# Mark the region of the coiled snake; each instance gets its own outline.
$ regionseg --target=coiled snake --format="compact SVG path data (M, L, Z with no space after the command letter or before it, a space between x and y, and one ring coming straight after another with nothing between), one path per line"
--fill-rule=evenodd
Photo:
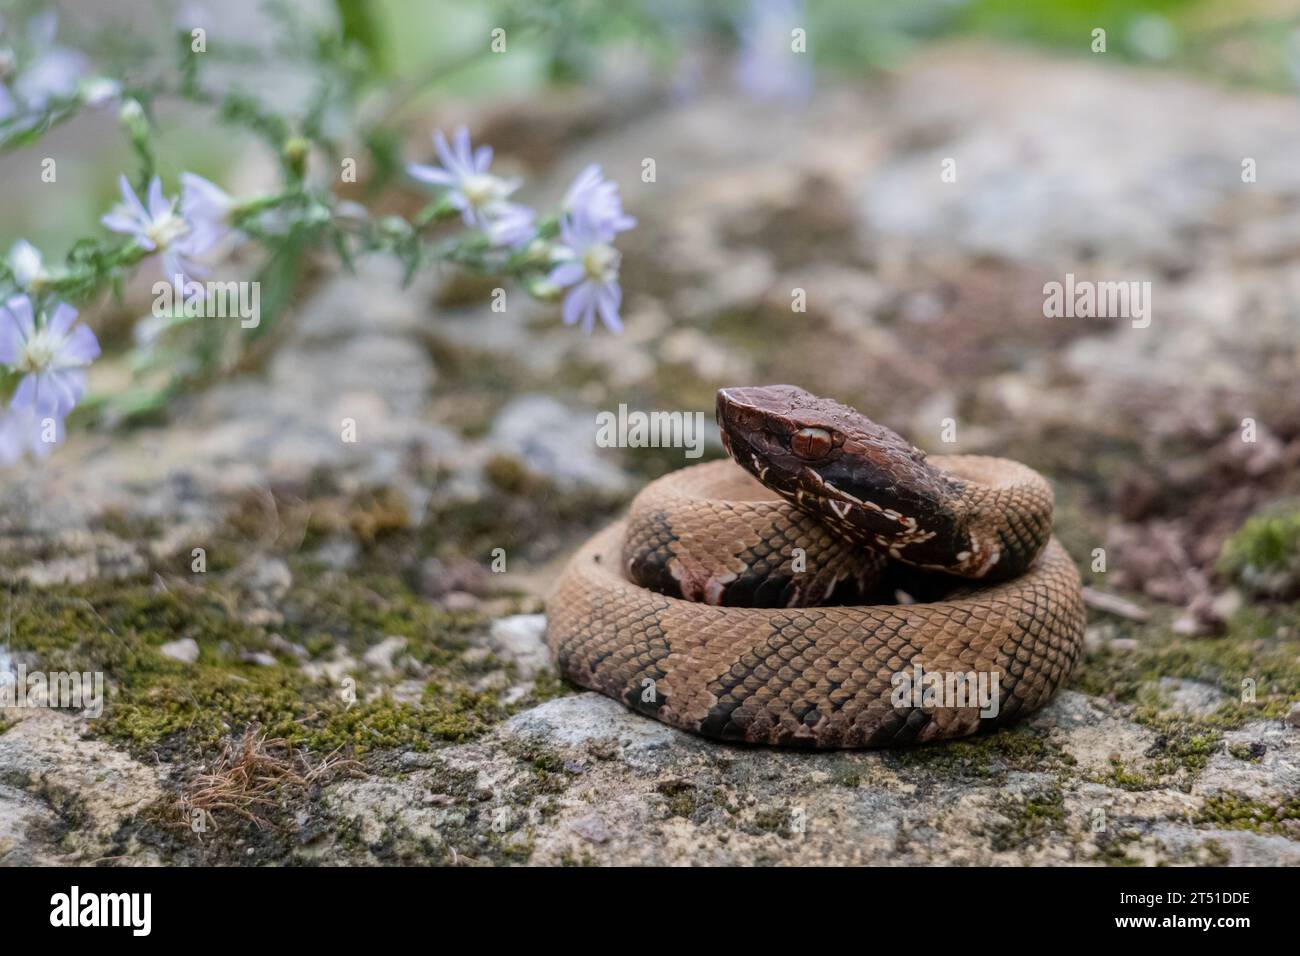
M549 645L564 676L676 727L722 740L820 748L873 747L957 737L1007 722L1042 706L1068 676L1080 653L1085 618L1078 572L1062 547L1050 537L1053 499L1050 487L1037 472L1010 460L970 456L930 457L848 407L789 386L726 388L717 393L717 418L731 459L691 467L652 482L635 498L627 518L594 535L568 563L547 605ZM975 687L994 688L992 704Z

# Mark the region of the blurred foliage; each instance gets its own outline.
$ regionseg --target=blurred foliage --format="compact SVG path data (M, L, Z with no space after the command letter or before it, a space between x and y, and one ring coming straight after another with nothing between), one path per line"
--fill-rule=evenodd
M1278 90L1293 90L1300 78L1300 3L1290 0L1063 0L875 0L866 4L846 0L812 0L807 5L811 49L821 66L844 71L893 66L927 42L948 38L975 36L1046 48L1058 53L1091 57L1094 29L1106 30L1106 55L1128 62L1153 64L1188 70L1224 82L1256 85Z
M1277 502L1253 516L1225 543L1219 563L1220 571L1258 596L1289 597L1300 595L1300 501Z
M165 109L167 99L205 105L198 85L199 58L188 55L180 4L143 1L90 11L89 0L59 5L64 10L59 42L87 52L97 72L120 79L157 122L152 145L105 136L93 151L49 147L59 157L61 179L83 184L78 190L23 190L9 196L0 253L17 237L55 251L96 227L99 215L114 200L116 171L134 165L138 185L152 171L154 155L168 157L158 171L166 180L184 167L220 181L233 158L247 154L251 137L283 156L283 144L294 135L309 138L332 163L345 148L369 155L365 186L369 195L399 180L409 123L450 95L459 98L519 95L547 84L604 84L611 70L653 72L671 83L692 69L693 58L725 57L741 40L743 21L757 6L779 6L807 25L810 54L819 69L849 80L897 67L905 58L937 40L981 36L1091 58L1092 30L1107 30L1107 58L1177 67L1222 81L1291 90L1300 81L1300 0L335 0L323 7L264 0L253 19L223 20L223 10L210 8L209 51L202 58L205 73L217 73L230 82L223 97L207 99L207 109ZM47 7L41 0L0 0L7 44L31 15ZM77 111L58 112L12 142L16 148L41 138L49 126L69 120ZM495 28L506 30L507 56L492 55L488 37ZM353 113L359 122L340 129L339 114ZM301 117L297 128L287 128L282 117ZM141 25L141 10L157 12Z

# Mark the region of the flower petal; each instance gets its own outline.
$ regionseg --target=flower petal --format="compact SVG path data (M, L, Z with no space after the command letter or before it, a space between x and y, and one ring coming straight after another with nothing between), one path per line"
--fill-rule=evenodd
M43 377L48 380L51 392L56 396L57 405L53 411L48 412L61 420L73 409L84 393L86 384L86 374L80 369L60 369L48 372Z
M60 350L56 360L56 368L88 365L100 355L101 350L96 337L91 329L83 324L74 327Z
M11 408L20 409L34 407L37 401L38 385L38 375L32 374L26 374L20 381L11 399Z
M455 174L459 172L458 165L451 147L442 131L437 129L434 134L434 140L435 150L442 165L449 173Z
M611 332L618 333L623 330L623 324L619 315L619 307L621 303L621 287L616 283L609 283L602 286L596 295L596 304L602 321Z
M583 266L578 261L568 261L560 264L553 269L548 277L549 281L561 287L571 286L581 281L584 274Z
M48 328L53 337L61 339L65 337L76 321L78 313L76 309L64 302L59 302L48 320Z
M407 172L413 179L434 185L449 186L456 182L456 178L441 167L412 163L407 166Z
M462 125L456 129L453 135L453 149L461 171L468 172L473 170L473 159L470 136L467 126Z
M149 183L148 192L148 209L151 221L161 217L171 210L171 203L164 197L161 181L158 176L154 176Z
M591 287L589 283L583 283L573 288L567 295L563 304L562 313L563 322L567 325L572 325L578 322L580 318L586 317L585 323L589 329L591 306Z
M128 215L134 217L137 225L142 225L150 221L150 216L132 188L125 174L121 174L119 178L119 188L123 204Z
M13 319L7 311L0 310L0 364L11 366L17 365L23 350L23 345L25 340L17 321Z
M116 211L103 215L100 221L103 226L113 232L134 235L146 249L152 250L153 244L147 239L140 225L131 215L124 211Z
M25 295L15 295L8 300L0 308L0 329L4 329L5 341L13 341L16 348L21 349L22 344L35 332L34 315L31 300ZM16 363L18 357L7 358L0 354L0 360L12 364Z

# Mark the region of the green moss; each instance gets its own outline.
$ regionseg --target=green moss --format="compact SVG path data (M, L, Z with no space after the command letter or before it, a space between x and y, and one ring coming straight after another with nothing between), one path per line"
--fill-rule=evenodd
M195 674L174 675L124 688L99 725L100 732L124 740L139 749L167 748L181 744L203 750L214 748L226 737L257 724L265 733L320 753L341 749L359 755L378 748L427 749L435 743L464 741L481 734L508 713L496 694L431 682L419 704L396 701L386 695L347 706L335 685L310 681L289 668L255 668L239 673L218 667L200 667Z
M557 773L562 771L564 767L564 761L561 755L553 751L539 749L532 752L531 762L534 769L542 773Z
M1267 607L1246 606L1233 617L1224 636L1191 638L1172 633L1164 622L1155 622L1135 633L1139 641L1133 650L1116 650L1108 646L1090 652L1070 683L1077 690L1124 704L1141 705L1143 688L1166 677L1192 680L1218 687L1228 698L1210 717L1182 719L1198 722L1208 728L1233 729L1249 721L1284 717L1300 690L1300 605ZM1248 681L1253 682L1254 700L1241 700Z
M1294 797L1270 803L1257 800L1233 793L1221 793L1209 798L1194 818L1195 823L1209 824L1221 828L1247 830L1259 832L1293 833L1296 828L1295 821L1300 821L1300 797Z
M536 676L530 697L534 702L539 703L578 693L579 689L575 686L567 683L550 671L544 671Z
M1153 789L1159 785L1158 779L1150 775L1142 773L1131 768L1121 760L1112 759L1109 771L1102 777L1102 781L1110 786L1132 791L1140 791Z
M227 598L180 582L171 587L154 583L97 581L89 584L44 590L28 587L15 588L12 594L12 645L15 650L34 652L46 670L104 670L109 679L122 675L175 673L178 665L156 654L163 643L189 637L199 642L201 648L224 646L232 650L265 648L265 638L231 617Z
M426 664L439 668L455 665L469 645L468 636L486 625L478 612L452 612L433 604L412 591L398 576L365 572L350 573L327 572L320 575L295 575L295 587L280 604L285 617L282 633L289 640L327 650L340 643L357 657L388 635L407 639L405 653Z
M1188 789L1213 755L1223 748L1222 734L1218 728L1200 719L1164 712L1153 706L1141 706L1130 715L1133 721L1156 732L1155 740L1144 754L1147 760L1143 768L1134 767L1120 760L1113 759L1109 770L1099 777L1099 782L1130 791L1141 791L1165 788L1173 784Z
M832 769L832 776L834 784L850 789L855 789L859 787L861 782L861 775L855 766L850 766L838 765Z
M518 863L527 863L534 851L534 845L532 839L521 841L510 841L503 844L501 851L504 858L511 862Z
M1234 743L1228 746L1227 752L1236 759L1252 763L1258 763L1265 752L1265 747L1259 743L1249 744Z
M1220 571L1254 592L1265 595L1284 597L1300 593L1300 503L1289 501L1275 504L1249 519L1225 543L1219 561Z
M497 689L476 689L483 674L501 664L468 653L472 636L485 630L487 621L479 614L441 610L410 591L399 578L364 571L351 575L313 572L305 562L294 563L294 585L279 605L285 619L278 632L328 660L342 649L355 658L391 634L408 640L404 652L429 671L426 686L419 702L399 702L384 694L371 698L363 675L356 690L365 699L348 704L339 685L305 675L294 657L279 651L266 631L243 623L235 612L237 600L222 589L222 575L203 575L203 588L178 580L165 585L148 582L113 582L47 589L16 588L12 607L13 649L32 653L46 670L103 670L109 690L103 717L91 723L91 730L153 755L207 753L249 726L313 751L328 752L341 748L355 754L386 748L421 749L476 737L515 709L532 704L532 697L506 708ZM160 654L162 643L191 637L201 649L198 663L187 666ZM268 667L243 661L250 651L272 654L276 662Z
M1138 838L1134 836L1122 836L1108 833L1098 835L1096 840L1098 848L1098 861L1109 866L1117 866L1130 867L1143 865L1142 861L1129 853L1129 848Z
M1158 732L1156 740L1148 752L1154 772L1163 775L1172 775L1183 769L1194 775L1203 770L1212 755L1222 749L1222 734L1216 729L1185 718L1149 711L1138 710L1134 720Z
M997 852L1018 849L1028 844L1040 842L1049 833L1061 829L1065 823L1064 795L1060 789L1052 788L1027 795L1023 801L1011 798L998 801L996 808L1001 815L1009 819L1009 824L996 826L991 836L991 847Z
M658 782L655 789L666 798L669 815L689 819L694 814L696 807L696 788L694 784L685 780L674 779Z
M778 807L765 807L758 810L755 814L752 823L758 831L774 833L784 838L788 838L792 835L790 828L792 821L792 814L788 808Z
M184 672L133 673L121 681L116 698L106 706L103 718L92 729L142 750L158 748L169 750L181 745L206 750L215 749L224 738L240 733L247 725L258 724L270 737L299 736L298 718L302 716L303 690L290 672L280 668L241 668L201 665Z
M382 697L334 714L310 730L304 737L304 743L313 749L327 752L341 747L359 753L375 748L406 748L424 751L433 742L461 742L483 733L508 712L493 693L474 693L462 688L447 689L437 684L429 684L419 706Z
M1150 759L1141 771L1129 766L1115 766L1102 779L1105 783L1131 790L1155 789L1173 781L1187 788L1213 755L1223 749L1223 733L1252 721L1281 718L1287 714L1300 691L1300 606L1246 606L1230 620L1225 636L1189 637L1174 634L1161 619L1143 628L1132 628L1137 645L1129 651L1106 647L1090 652L1072 682L1077 689L1128 706L1130 719L1157 732L1155 742L1146 755ZM1217 687L1225 696L1224 702L1207 715L1188 715L1164 710L1165 704L1149 690L1163 678L1191 680Z
M983 778L995 777L1010 771L1063 771L1077 762L1057 745L1022 725L956 741L884 753L885 762L898 768L923 767L944 775Z

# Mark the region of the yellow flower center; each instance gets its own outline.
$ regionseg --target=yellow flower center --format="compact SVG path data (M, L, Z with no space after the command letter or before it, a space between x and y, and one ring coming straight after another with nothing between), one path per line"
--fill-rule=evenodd
M484 174L474 174L464 178L461 183L461 189L471 205L477 208L484 206L500 197L500 185L496 177Z
M164 248L185 234L189 227L185 220L169 210L161 216L154 220L146 230L146 235L159 249Z
M57 352L56 345L46 330L42 329L36 333L24 343L23 349L16 369L22 373L36 373L44 370L51 364Z
M585 275L591 280L602 283L613 281L617 276L620 255L616 249L606 244L594 244L585 251L582 259L582 263Z

